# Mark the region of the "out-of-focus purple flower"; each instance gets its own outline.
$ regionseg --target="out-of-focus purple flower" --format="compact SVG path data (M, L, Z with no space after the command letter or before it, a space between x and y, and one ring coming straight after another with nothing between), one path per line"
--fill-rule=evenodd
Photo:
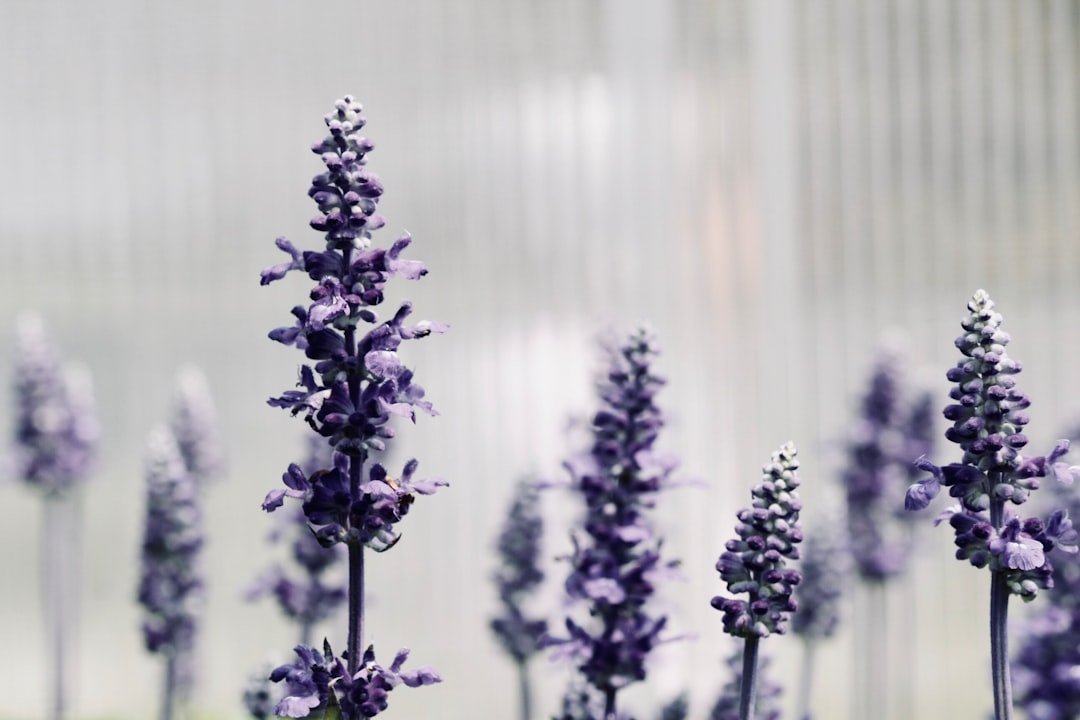
M340 569L344 555L340 546L323 547L309 526L307 517L300 508L293 508L271 534L271 540L276 541L283 537L289 540L290 554L298 573L276 565L262 575L248 592L248 600L255 600L266 595L273 596L283 614L300 626L300 644L310 644L313 626L329 618L346 601L347 593L343 579L333 577L335 569ZM326 439L318 435L309 435L308 455L302 469L297 465L296 471L301 477L327 471L334 466L333 451Z
M689 701L687 695L683 693L671 701L663 707L657 720L686 720L689 716Z
M40 488L47 496L62 494L85 477L92 463L100 435L89 372L81 366L61 367L57 353L41 319L37 315L27 314L19 318L16 330L15 347L16 352L14 387L17 408L14 455L17 475L30 485Z
M1030 398L1017 388L1015 377L1021 370L1021 363L1010 358L1005 349L1011 338L1001 327L1002 318L985 290L978 290L968 304L968 314L961 323L964 332L954 341L963 358L946 375L953 384L944 417L953 423L944 435L963 450L960 462L939 466L922 456L915 465L928 476L908 488L905 504L908 510L922 510L945 486L960 505L944 513L955 533L958 558L1003 574L1010 593L1031 601L1041 588L1050 587L1052 570L1049 551L1056 547L1068 552L1076 552L1077 535L1065 511L1052 512L1045 520L1018 517L1008 506L1020 506L1047 475L1067 484L1076 479L1071 467L1061 462L1070 444L1062 439L1048 456L1025 456L1020 453L1028 441L1023 431L1029 421Z
M201 370L192 365L181 369L176 381L170 413L170 427L188 471L201 484L215 479L222 470L224 453L213 399L205 376Z
M547 620L529 617L524 608L525 601L543 581L544 575L539 565L540 544L543 532L543 520L540 514L538 492L533 484L522 480L516 486L509 513L498 539L498 553L501 563L493 576L500 600L500 611L489 625L505 651L518 663L524 663L538 650L540 640L547 630Z
M740 720L739 706L742 678L742 649L738 646L726 662L729 680L723 687L709 715L708 720ZM772 659L763 656L760 661L757 676L757 690L754 716L756 720L780 720L779 699L782 694L782 689L770 676L769 670Z
M1071 720L1080 716L1080 557L1066 554L1057 548L1050 552L1053 565L1053 588L1045 593L1048 604L1021 623L1016 637L1018 649L1012 663L1017 703L1031 720ZM1077 486L1053 486L1056 502L1072 513L1080 512L1080 497Z
M807 638L831 638L840 620L840 601L848 585L852 564L851 552L847 536L841 524L835 521L826 521L815 526L807 533L802 552L801 572L802 580L795 592L798 610L792 617L792 632Z
M796 610L797 605L792 595L801 578L799 571L786 567L788 562L799 558L798 544L804 539L799 520L801 504L797 490L799 483L797 472L799 465L795 446L789 442L772 454L770 462L763 466L762 481L752 488L752 507L737 512L736 538L727 542L726 549L715 566L731 594L748 594L746 601L717 596L712 599L712 606L723 613L724 631L736 637L762 637L786 632L785 624L790 613Z
M651 332L638 328L623 345L611 349L609 369L598 390L603 404L592 420L592 448L563 463L571 475L571 486L585 500L586 512L581 532L573 537L574 549L569 559L573 568L564 586L570 598L588 605L590 620L586 626L568 618L565 624L569 637L548 640L579 662L578 668L588 683L605 696L609 707L613 708L615 691L646 676L645 659L660 640L667 618L650 614L646 607L659 581L674 574L676 563L661 559L660 542L648 517L658 491L670 484L676 461L655 451L653 446L664 422L654 397L665 381L651 369L657 352Z
M203 535L197 485L193 477L186 472L176 441L166 429L157 429L151 433L146 450L146 516L142 545L141 576L138 588L138 600L144 611L142 627L145 645L150 652L178 658L191 650L203 599L203 584L198 566L198 559L203 543Z
M243 703L248 715L256 720L267 720L274 717L274 711L279 699L275 698L274 688L269 678L273 668L269 665L250 676L243 694Z
M847 525L855 568L864 580L880 583L903 572L911 549L910 526L914 519L904 512L902 500L905 485L913 479L911 463L917 457L930 451L932 446L929 397L923 394L908 410L897 356L890 351L880 356L871 375L870 386L862 400L860 415L848 445L849 460L842 474L847 504Z
M269 675L272 682L286 682L287 693L274 710L279 717L302 718L330 707L339 708L342 718L372 718L388 707L388 693L401 684L414 687L441 682L441 677L432 669L425 667L403 672L402 667L408 656L408 650L400 650L388 668L377 664L373 647L369 646L365 652L358 670L351 676L344 661L334 655L327 643L322 652L310 647L298 646L294 649L298 658L295 663L278 667Z

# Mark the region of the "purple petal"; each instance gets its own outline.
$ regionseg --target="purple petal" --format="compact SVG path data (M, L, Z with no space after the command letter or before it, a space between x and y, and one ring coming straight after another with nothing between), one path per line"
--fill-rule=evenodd
M319 697L316 695L303 697L291 696L287 696L280 701L275 708L275 714L280 717L299 718L307 717L321 702Z

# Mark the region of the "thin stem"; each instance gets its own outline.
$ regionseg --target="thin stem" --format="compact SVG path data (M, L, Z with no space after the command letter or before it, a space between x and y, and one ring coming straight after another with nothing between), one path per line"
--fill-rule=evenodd
M876 708L885 716L890 714L883 709L892 707L887 689L888 668L887 663L891 650L888 634L887 609L887 597L884 581L876 581L869 584L870 606L870 619L866 659L870 662L869 669L871 676L871 690L869 710Z
M172 720L174 716L175 703L177 683L177 655L173 652L166 654L164 685L162 696L161 720Z
M812 720L811 705L813 674L813 667L816 644L813 638L805 637L803 643L803 661L798 699L797 719L802 720Z
M76 544L70 523L72 512L70 496L46 495L44 499L44 516L42 546L44 564L43 577L43 589L48 643L53 654L49 659L52 681L50 698L51 720L61 720L66 716L67 702L68 667L67 642L69 634L69 610L74 594L71 584L70 556Z
M996 720L1012 720L1012 696L1010 672L1008 660L1007 613L1009 590L1004 573L993 570L991 582L990 629L995 715Z
M750 636L745 639L740 691L739 720L753 720L757 692L756 681L759 640L758 636Z
M348 664L350 675L354 675L359 668L362 651L364 615L364 547L362 543L356 542L349 542L348 547L349 580L348 601L348 622L349 626L348 645Z
M617 689L609 686L610 687L605 688L605 705L604 716L605 720L616 720L616 695Z
M520 720L531 720L532 714L531 687L529 679L527 661L523 659L518 662L519 687L520 701Z

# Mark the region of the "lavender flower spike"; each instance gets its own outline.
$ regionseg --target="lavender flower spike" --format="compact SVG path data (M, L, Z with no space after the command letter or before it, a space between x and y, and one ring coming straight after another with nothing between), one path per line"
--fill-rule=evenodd
M921 457L917 465L931 475L908 489L907 508L923 509L944 486L960 504L942 515L954 529L958 560L967 560L976 567L988 567L991 573L990 625L995 715L998 720L1012 718L1012 694L1008 663L1007 632L1007 603L1011 594L1030 602L1040 589L1052 586L1050 552L1054 547L1076 553L1078 537L1065 509L1054 510L1046 519L1018 517L1010 508L1022 504L1048 474L1061 481L1072 481L1072 473L1064 470L1057 461L1068 450L1068 441L1060 441L1048 457L1024 457L1021 452L1028 442L1023 430L1028 423L1029 397L1017 388L1015 377L1021 370L1021 364L1009 357L1005 349L1011 338L1001 328L1002 318L985 290L977 290L967 307L968 314L961 323L964 333L954 342L962 357L946 376L954 384L943 416L953 423L944 435L962 449L961 461L940 467Z
M509 514L498 540L498 548L501 564L494 577L501 605L500 613L491 621L490 626L504 650L514 661L518 669L522 720L529 720L532 714L527 662L539 649L541 639L547 630L547 622L541 618L530 618L523 607L526 600L543 581L544 575L539 566L540 544L543 532L543 520L539 511L539 498L535 485L522 480L516 486Z
M588 626L566 619L568 638L548 640L581 661L578 667L584 679L604 697L604 720L616 717L616 691L645 677L645 659L657 644L668 618L651 614L646 608L659 580L673 575L676 563L660 559L660 542L648 518L656 493L670 484L677 462L653 449L664 422L654 397L665 381L651 369L657 352L651 332L639 328L621 346L611 349L609 370L598 390L603 404L592 420L592 448L566 461L573 489L582 495L587 507L581 535L574 538L574 550L569 559L573 569L565 584L569 597L588 605L590 620Z
M729 541L716 566L729 592L736 594L748 593L747 601L716 596L710 604L723 613L724 632L745 639L740 706L740 720L748 720L754 717L758 644L761 638L785 632L788 615L798 607L792 595L801 578L799 571L786 567L788 561L800 558L797 545L804 538L799 522L801 503L797 490L799 486L797 450L790 441L772 454L770 462L763 467L763 480L752 488L752 507L737 512L736 538Z
M223 465L223 450L213 398L204 373L194 365L182 369L178 375L174 391L170 416L170 428L176 440L187 470L202 484L215 479L221 472Z
M164 656L166 664L161 719L172 720L181 680L178 674L193 649L196 626L202 609L203 587L198 561L203 542L203 535L197 485L192 475L186 471L176 441L167 430L157 429L151 433L146 450L146 475L147 487L146 516L142 547L141 577L138 589L138 600L144 609L143 636L147 651Z
M74 585L78 573L80 538L73 493L90 472L100 435L89 372L82 366L61 367L58 355L39 316L27 314L20 317L16 328L14 393L16 401L13 456L15 473L28 485L40 491L43 501L42 577L47 640L50 651L48 663L51 678L50 697L50 719L59 720L66 716L69 649L75 639L71 631L79 591Z
M15 451L17 474L28 484L38 488L47 496L62 495L85 477L92 463L100 433L94 405L92 388L88 372L80 366L61 367L59 358L40 318L27 313L18 319L15 343L16 354L14 387L17 405L17 416L15 424Z
M418 496L432 493L446 482L432 479L413 479L418 463L411 459L396 479L381 464L369 462L371 452L382 450L402 418L415 421L416 411L437 414L397 352L402 342L447 330L446 324L429 321L406 324L413 307L406 301L382 322L374 309L383 303L385 285L395 276L416 281L428 272L422 263L401 257L412 238L403 234L387 249L372 246L372 233L385 223L376 211L383 184L366 168L367 155L375 145L360 133L366 123L360 104L346 95L324 119L329 133L312 147L326 170L313 178L308 194L319 209L309 226L325 235L320 251L300 250L281 237L276 244L290 259L263 271L260 284L266 285L299 271L315 284L306 295L308 302L292 308L293 324L270 331L270 339L303 351L310 363L300 366L299 390L288 390L268 403L304 416L306 423L338 452L334 467L309 474L293 463L284 475L285 487L270 491L262 506L271 512L290 498L302 500L305 515L319 543L325 548L344 543L348 549L348 631L341 683L312 685L320 692L315 706L311 694L277 707L279 716L306 717L314 706L338 707L346 720L357 720L362 712L380 712L383 705L346 700L363 667L376 667L373 650L363 651L364 548L386 551L401 538L397 526ZM336 666L337 661L301 645L299 669L281 676L317 672L312 668ZM392 670L394 677L409 678Z

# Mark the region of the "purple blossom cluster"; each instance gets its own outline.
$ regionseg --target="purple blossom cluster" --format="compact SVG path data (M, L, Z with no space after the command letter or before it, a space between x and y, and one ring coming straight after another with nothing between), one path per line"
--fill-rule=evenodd
M862 399L859 416L848 444L848 462L841 477L846 497L848 530L855 567L861 577L869 582L883 582L903 572L910 554L912 516L904 512L902 500L904 489L913 479L912 459L932 451L932 402L928 393L922 393L909 408L897 354L890 352L881 355L872 372L869 388Z
M303 499L304 510L324 546L346 541L385 549L397 539L393 526L406 513L416 494L432 493L441 481L411 481L416 461L409 461L400 481L392 479L381 465L373 464L365 476L363 466L370 450L381 450L395 433L390 421L394 416L415 420L415 410L436 414L397 353L401 342L446 330L446 324L428 321L406 325L412 305L405 301L388 321L380 322L374 308L383 302L385 285L392 276L417 280L428 272L422 263L400 257L412 238L402 235L388 250L371 246L371 232L385 223L375 210L383 185L366 167L366 156L375 145L359 133L366 123L360 105L347 95L325 119L330 135L312 147L327 169L313 179L309 194L320 210L310 226L325 233L325 250L301 252L282 237L276 245L290 255L291 260L262 271L264 286L292 271L304 272L316 284L310 292L311 304L293 308L296 325L271 331L270 338L301 349L314 364L301 366L299 389L287 391L268 403L305 416L305 420L334 447L343 459L332 469L307 475L294 463L284 477L285 487L270 491L262 507L270 512L281 505L286 496Z
M189 366L182 369L178 375L173 396L169 425L187 470L200 485L215 479L222 471L224 464L224 452L213 399L206 377L200 369L194 366Z
M384 667L376 663L373 648L369 646L363 656L358 669L352 672L341 658L336 657L327 643L322 652L312 647L298 646L294 649L298 659L294 664L277 667L270 675L272 682L285 682L287 693L274 710L279 717L301 718L335 707L341 718L371 718L388 708L388 693L402 683L409 687L417 687L441 682L440 676L428 667L405 672L400 670L408 655L408 650L400 650L389 667Z
M799 483L797 472L799 465L795 446L789 442L772 454L770 462L763 466L763 479L752 488L752 506L737 513L736 538L728 541L715 567L731 594L748 594L747 600L717 596L712 599L712 606L723 613L724 631L736 637L766 637L771 634L783 634L788 616L798 608L792 594L802 578L798 571L787 567L788 562L799 558L798 544L804 539L799 520L801 503L797 490Z
M609 368L598 389L602 405L591 420L592 444L588 451L573 456L564 463L570 475L572 488L583 498L586 510L580 534L575 535L570 574L564 586L571 599L588 605L591 620L588 627L567 618L568 639L550 640L579 661L578 668L585 680L605 697L605 716L613 716L616 690L646 677L645 660L659 641L668 618L651 614L646 608L659 580L673 575L676 563L661 558L660 541L648 517L657 492L669 485L678 462L653 448L664 422L654 397L665 382L652 368L657 352L651 332L643 328L634 331L622 345L609 349Z
M1002 574L1010 593L1029 601L1053 583L1049 551L1056 547L1075 553L1078 537L1064 508L1052 511L1046 519L1020 517L1010 508L1024 503L1031 492L1039 487L1041 477L1072 484L1078 473L1060 460L1068 452L1068 440L1061 440L1048 456L1025 456L1020 453L1029 440L1023 431L1029 420L1030 398L1017 387L1015 378L1023 366L1005 352L1010 336L1001 327L1002 317L985 291L979 289L968 304L968 314L961 322L964 331L955 343L963 358L947 373L952 401L942 413L952 424L944 435L963 450L961 461L939 467L921 456L915 465L930 475L908 488L905 504L908 510L924 510L944 485L959 503L938 516L938 523L947 520L954 531L957 558Z
M85 477L92 464L100 434L89 374L82 366L62 367L56 350L41 319L37 315L27 314L19 318L16 330L14 391L17 409L14 452L17 475L28 484L38 488L46 495L62 495Z
M302 510L320 546L347 545L349 557L348 640L344 663L300 646L297 664L276 669L273 678L295 684L305 677L307 693L286 696L276 707L278 715L302 717L312 708L338 705L346 720L372 716L385 707L385 692L401 678L411 685L410 675L397 673L405 656L400 654L388 671L375 664L373 649L362 651L364 548L386 551L401 538L395 526L407 514L417 495L433 493L444 481L413 479L418 463L410 459L397 479L370 457L395 436L394 418L415 420L416 411L437 414L397 353L402 342L447 330L446 324L429 321L406 324L413 307L406 301L387 319L381 321L375 309L384 302L385 286L393 276L416 280L428 272L422 262L401 257L412 238L403 234L387 249L372 246L371 233L385 224L376 210L383 186L365 164L374 144L360 133L366 123L360 104L346 95L325 118L328 135L312 147L326 168L313 178L308 194L319 209L309 225L324 234L325 246L319 251L301 251L281 237L275 243L290 259L263 271L260 284L267 285L296 270L314 282L307 304L293 307L294 325L273 329L269 338L303 351L309 362L300 367L298 388L269 400L269 404L302 415L311 428L335 449L333 466L309 472L292 463L283 476L284 486L268 492L262 508L273 512L289 497L302 501ZM439 679L433 672L424 671L424 685ZM334 684L321 681L336 672Z
M151 432L146 449L146 516L142 546L141 577L138 587L138 601L145 611L142 629L145 646L151 652L174 658L182 656L192 648L203 601L203 584L197 563L204 540L197 484L192 474L186 471L177 443L169 431L162 428Z

